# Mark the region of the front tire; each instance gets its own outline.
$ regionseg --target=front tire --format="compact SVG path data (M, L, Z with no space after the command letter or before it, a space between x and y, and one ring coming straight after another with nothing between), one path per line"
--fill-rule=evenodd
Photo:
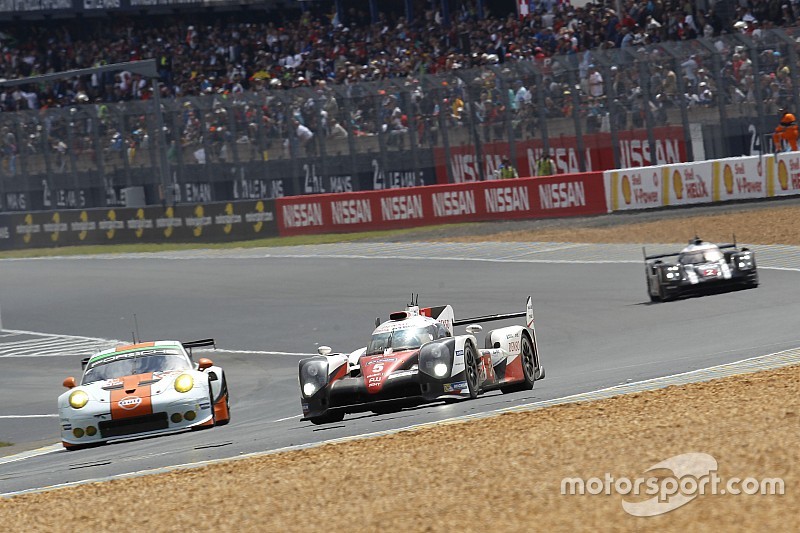
M313 424L317 425L321 425L331 423L340 422L344 419L345 413L343 410L331 410L322 415L308 418Z
M478 377L478 366L476 353L474 348L471 343L466 343L464 349L465 375L465 379L467 383L469 392L469 399L477 398L479 390Z

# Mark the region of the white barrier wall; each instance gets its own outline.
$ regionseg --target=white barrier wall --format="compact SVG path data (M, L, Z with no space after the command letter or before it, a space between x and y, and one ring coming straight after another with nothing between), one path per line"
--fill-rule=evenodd
M636 210L669 206L700 204L787 195L800 195L800 151L775 155L753 156L608 171L604 171L604 181L608 211Z
M800 152L779 153L776 157L777 162L776 167L776 171L770 175L767 184L767 190L768 196L800 195Z

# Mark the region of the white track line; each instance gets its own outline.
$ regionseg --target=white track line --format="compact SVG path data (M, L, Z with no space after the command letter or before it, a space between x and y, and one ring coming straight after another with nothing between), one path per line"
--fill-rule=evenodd
M45 418L58 417L58 414L34 414L30 415L0 415L0 419L9 419L30 418Z

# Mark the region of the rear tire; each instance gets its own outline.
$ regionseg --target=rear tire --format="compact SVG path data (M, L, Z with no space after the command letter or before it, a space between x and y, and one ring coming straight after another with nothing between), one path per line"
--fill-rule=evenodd
M521 341L521 351L520 356L523 372L523 378L522 382L501 388L501 392L505 394L527 390L532 390L534 386L536 367L536 363L532 345L528 337L523 334Z
M343 410L331 410L322 415L314 417L309 417L309 421L316 425L321 425L331 423L340 422L344 419L345 413Z

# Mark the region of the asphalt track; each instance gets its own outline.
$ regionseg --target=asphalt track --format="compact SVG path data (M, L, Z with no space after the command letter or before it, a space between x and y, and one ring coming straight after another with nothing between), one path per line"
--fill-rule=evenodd
M698 369L800 346L797 317L800 312L800 255L794 247L759 248L761 288L653 305L646 298L640 248L621 245L431 245L407 243L390 245L360 244L240 251L233 250L52 259L0 260L0 305L3 330L0 337L0 440L15 443L0 452L0 494L324 441L500 409ZM384 415L350 414L343 422L320 427L300 420L296 354L314 352L318 344L328 344L340 352L364 346L376 317L401 309L414 291L422 305L452 304L457 318L493 313L523 311L526 295L533 295L540 349L548 377L532 391L506 395L491 393L472 401L449 405L433 404ZM227 427L124 442L70 453L49 445L59 441L55 404L64 377L80 373L81 346L97 345L96 338L129 340L138 323L140 338L186 340L214 336L220 350L206 354L225 369L231 390L233 420ZM83 337L44 337L35 332Z

